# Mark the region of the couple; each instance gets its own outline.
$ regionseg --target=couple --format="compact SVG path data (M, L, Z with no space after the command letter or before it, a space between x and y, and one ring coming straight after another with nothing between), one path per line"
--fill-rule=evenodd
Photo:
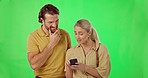
M78 43L75 47L71 48L71 43L69 34L64 30L59 28L58 27L59 17L58 19L59 13L59 11L57 7L56 7L51 4L46 4L46 5L42 7L40 11L38 17L38 21L43 24L42 25L28 36L27 44L28 56L28 60L32 69L34 70L35 76L37 78L65 78L66 75L66 78L108 78L108 76L110 72L110 60L107 48L102 44L100 42L98 39L96 31L93 28L88 20L82 19L78 20L74 26L74 29L75 37ZM70 64L70 59L77 59L77 61L74 65Z

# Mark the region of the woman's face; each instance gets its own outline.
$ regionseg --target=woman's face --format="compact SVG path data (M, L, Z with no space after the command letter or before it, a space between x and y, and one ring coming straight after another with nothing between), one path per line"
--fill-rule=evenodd
M78 26L75 26L74 29L75 37L77 41L79 44L83 44L86 43L89 38L90 34L89 32L88 32L84 29Z

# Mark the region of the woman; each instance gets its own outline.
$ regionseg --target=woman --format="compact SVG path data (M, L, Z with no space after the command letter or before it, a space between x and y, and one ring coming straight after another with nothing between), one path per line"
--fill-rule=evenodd
M74 27L74 29L75 37L78 43L76 46L68 50L66 56L66 65L65 63L66 71L66 77L69 78L108 78L108 76L110 72L110 59L107 48L102 44L100 42L97 36L97 34L95 30L93 28L88 20L82 19L78 21L77 21ZM70 64L70 60L72 59L77 59L78 62L75 64Z

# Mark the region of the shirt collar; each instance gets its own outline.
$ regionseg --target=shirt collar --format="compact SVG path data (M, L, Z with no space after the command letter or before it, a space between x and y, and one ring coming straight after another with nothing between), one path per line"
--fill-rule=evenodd
M37 31L40 36L46 36L46 35L42 29L42 26L40 26L40 27Z
M102 43L97 40L95 40L96 44L96 46L95 50L96 50L100 47L100 43Z

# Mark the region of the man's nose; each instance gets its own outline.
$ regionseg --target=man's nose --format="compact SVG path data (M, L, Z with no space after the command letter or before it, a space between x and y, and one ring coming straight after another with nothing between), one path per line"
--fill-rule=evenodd
M57 26L56 23L53 23L52 26L55 27Z

